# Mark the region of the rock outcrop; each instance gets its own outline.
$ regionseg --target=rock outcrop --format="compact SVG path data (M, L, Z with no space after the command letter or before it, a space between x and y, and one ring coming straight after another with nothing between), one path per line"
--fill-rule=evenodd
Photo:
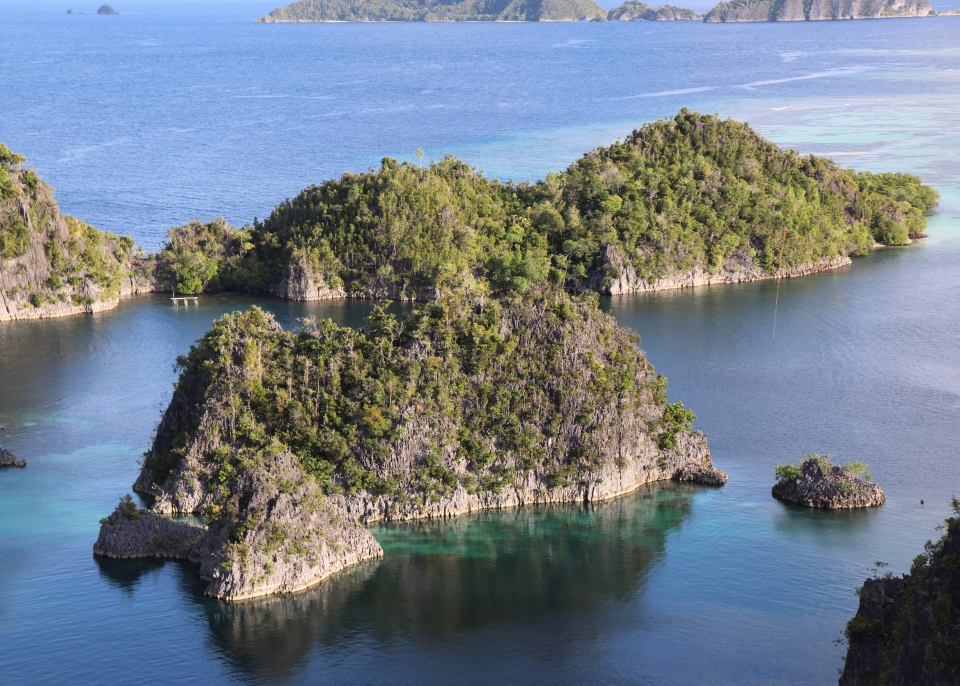
M804 505L810 507L832 509L848 509L878 506L885 501L885 494L878 485L860 478L847 467L830 464L828 460L819 456L803 461L800 467L801 474L795 478L784 478L772 487L772 494L774 498Z
M607 17L608 21L672 21L699 20L704 17L691 10L667 5L653 7L637 0L629 0L623 4L610 10Z
M22 468L26 466L26 461L22 459L17 459L13 453L4 449L0 449L0 467L17 467Z
M199 544L208 531L205 527L164 517L146 509L138 509L130 497L122 500L113 513L102 521L98 538L93 549L95 554L118 559L155 558L188 559L199 561Z
M698 483L710 485L722 485L726 483L728 478L725 473L709 464L696 465L692 464L688 464L677 470L673 477L676 481Z
M714 469L704 436L690 427L694 415L680 403L666 405L665 380L653 373L633 338L597 309L594 295L577 300L559 290L493 299L444 298L420 307L401 322L378 310L364 332L320 322L296 333L285 332L260 309L221 318L183 361L180 380L134 488L155 499L153 509L157 514L195 514L212 522L194 554L215 598L237 599L301 589L342 568L381 553L363 523L449 517L477 510L546 503L598 501L626 493L648 482L673 478L722 485L726 476Z
M849 643L839 686L871 686L878 684L893 686L950 686L960 683L960 518L960 503L953 499L954 516L946 520L946 531L936 543L928 541L924 553L916 557L909 573L901 577L885 576L867 579L859 592L860 601L857 613L848 623L844 633Z
M705 15L704 22L754 22L893 18L935 16L927 0L732 0L719 3Z
M168 499L153 510L138 510L129 502L122 501L115 512L103 521L93 553L115 558L159 557L187 559L200 564L199 576L210 582L205 592L207 596L232 601L265 595L291 593L313 586L336 572L365 560L382 557L383 551L371 534L346 511L342 498L324 496L313 479L303 473L290 453L282 453L238 474L236 487L242 519L217 518L207 527L173 520L155 511L173 512Z

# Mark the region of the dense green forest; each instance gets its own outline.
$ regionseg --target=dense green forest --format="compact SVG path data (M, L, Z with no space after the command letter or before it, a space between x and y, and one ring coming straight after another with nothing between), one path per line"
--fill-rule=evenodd
M608 11L608 21L663 21L696 20L702 19L702 15L688 9L667 5L653 7L637 0L630 0L617 7Z
M124 277L128 274L134 243L132 239L101 231L74 217L61 215L53 196L53 189L44 183L32 169L22 169L26 159L0 142L0 319L28 317L47 311L68 311L104 301L115 301L119 296Z
M429 0L299 0L288 6L276 9L257 21L265 23L311 21L563 21L606 20L607 12L593 0Z
M666 406L666 379L654 375L634 337L596 307L596 295L572 297L555 288L493 298L470 298L454 295L419 307L400 321L381 307L370 317L368 330L339 327L329 320L306 323L299 332L284 332L269 315L257 309L222 317L178 364L181 373L176 392L143 465L155 484L162 484L197 442L222 484L235 469L247 468L265 455L291 451L303 469L318 478L328 493L367 491L386 495L430 499L449 497L456 488L497 493L532 472L548 488L592 482L618 458L643 455L647 444L655 466L657 449L677 450L678 433L689 432L694 415L680 404Z
M216 230L220 242L199 237L208 230L198 223L172 230L176 235L163 253L184 272L197 254L214 261L219 286L284 293L281 284L300 281L319 291L398 298L422 298L457 290L480 292L522 291L538 284L559 284L571 291L608 291L626 272L645 283L698 270L708 274L742 269L759 275L852 255L864 255L876 244L903 245L925 228L925 213L937 204L938 194L913 175L856 173L826 159L782 150L743 123L683 110L676 117L648 124L612 145L591 150L562 173L552 173L538 183L502 183L449 156L425 167L384 158L379 169L324 182L279 205L268 218L238 232L223 225ZM180 290L191 292L202 280L181 280Z

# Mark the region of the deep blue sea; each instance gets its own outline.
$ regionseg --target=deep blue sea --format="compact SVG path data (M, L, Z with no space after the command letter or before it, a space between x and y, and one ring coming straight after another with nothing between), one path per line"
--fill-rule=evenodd
M252 221L306 185L379 165L380 158L457 155L500 179L535 180L643 124L686 107L745 120L776 143L862 169L919 173L944 195L924 240L906 248L881 250L838 271L783 282L773 338L774 282L609 298L601 304L639 334L650 359L670 380L670 398L692 408L729 483L721 489L661 484L595 507L529 508L374 530L387 555L295 596L225 606L205 599L195 565L172 562L109 562L91 556L99 521L131 486L174 381L173 363L220 313L261 303L289 327L306 315L361 326L370 305L350 302L299 303L225 295L202 296L200 308L171 308L163 295L138 297L100 315L0 324L0 443L28 460L27 469L0 471L0 683L657 684L823 684L835 681L845 648L834 643L858 603L854 593L876 560L904 573L960 492L960 18L740 25L668 24L252 24L277 2L116 0L119 16L96 16L98 2L0 0L0 140L23 154L56 191L63 211L155 249L170 226L223 215L237 226ZM887 504L869 511L828 513L787 506L770 498L774 465L811 451L835 453L840 461L864 460L887 493Z

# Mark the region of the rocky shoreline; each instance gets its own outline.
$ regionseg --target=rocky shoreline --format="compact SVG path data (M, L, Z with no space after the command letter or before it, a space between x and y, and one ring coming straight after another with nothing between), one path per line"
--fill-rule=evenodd
M825 259L815 263L782 268L771 274L762 269L744 253L731 255L716 273L710 273L700 269L669 274L654 281L649 281L639 276L634 267L610 251L601 258L604 267L587 283L590 288L611 295L672 290L714 285L743 283L781 278L795 278L840 268L852 264L851 257L845 256ZM612 269L620 275L611 281L605 289L601 284L605 274Z
M238 601L271 595L290 594L311 588L337 573L362 562L383 557L383 550L364 525L385 521L407 521L449 518L483 510L496 510L544 504L597 503L624 495L654 481L670 480L719 486L727 482L727 475L713 466L702 434L692 434L678 449L666 469L633 469L597 484L543 491L528 483L499 494L469 494L461 487L451 498L419 508L394 498L374 498L366 493L351 497L337 496L324 498L301 475L291 454L279 455L275 467L281 479L296 480L309 496L300 493L291 497L269 488L273 478L260 479L249 507L264 507L269 518L286 530L285 537L298 537L309 547L293 559L274 551L259 552L256 545L248 545L249 564L238 570L217 568L221 558L218 549L230 535L229 527L200 525L173 520L170 516L201 512L206 500L172 498L162 491L152 509L132 509L123 502L102 523L93 554L118 559L153 558L185 559L200 565L200 577L210 582L205 594L223 601ZM142 474L134 489L147 495L157 495L159 489L146 487L149 480ZM249 570L269 566L272 583L266 584ZM322 502L312 515L305 516L304 500ZM691 449L695 452L692 460L681 458Z

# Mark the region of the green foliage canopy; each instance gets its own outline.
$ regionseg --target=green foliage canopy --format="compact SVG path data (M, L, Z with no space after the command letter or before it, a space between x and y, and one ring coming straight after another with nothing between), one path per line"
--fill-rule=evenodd
M534 184L511 184L489 179L465 163L449 157L425 167L384 158L379 169L314 185L277 207L266 220L255 222L234 245L250 246L232 266L220 265L216 273L250 290L270 290L286 280L294 267L328 288L392 298L423 298L446 292L518 292L552 283L573 291L604 291L627 270L651 284L671 274L741 268L774 273L779 265L788 268L868 252L875 243L901 244L924 229L926 212L936 205L938 194L913 175L858 173L840 168L829 160L782 150L741 123L682 110L675 118L645 125L623 141L592 150L565 170ZM223 255L237 255L236 247L223 249Z

